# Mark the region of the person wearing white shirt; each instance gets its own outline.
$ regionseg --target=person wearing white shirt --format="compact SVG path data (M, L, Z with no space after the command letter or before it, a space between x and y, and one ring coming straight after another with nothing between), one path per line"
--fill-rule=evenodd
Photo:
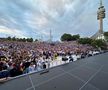
M34 72L35 68L35 66L32 62L29 67L29 73Z

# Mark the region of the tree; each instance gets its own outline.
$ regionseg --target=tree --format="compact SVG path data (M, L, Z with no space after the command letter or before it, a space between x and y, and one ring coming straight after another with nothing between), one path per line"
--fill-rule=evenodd
M81 44L91 44L92 43L92 39L90 38L81 38L77 41Z
M21 41L26 42L26 39L24 38L21 39L23 40Z
M78 40L80 37L80 35L79 34L71 36L71 40Z
M107 42L108 42L108 32L104 32L104 35Z
M12 39L12 41L16 41L17 40L14 36Z
M39 39L35 39L35 42L39 41L37 40Z
M33 38L27 38L26 41L29 42L33 42Z
M93 46L97 48L105 49L106 47L106 42L105 41L101 39L96 39L98 40L93 40L91 44Z
M66 34L66 33L61 36L61 41L71 41L72 39L72 35L70 34Z
M11 37L9 37L11 36L7 37L7 40L11 41Z
M104 32L104 36L108 36L108 32Z

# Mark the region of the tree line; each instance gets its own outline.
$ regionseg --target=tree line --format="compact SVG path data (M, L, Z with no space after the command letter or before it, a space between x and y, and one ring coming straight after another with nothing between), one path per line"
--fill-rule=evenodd
M76 41L80 44L87 44L97 48L106 49L108 45L108 32L105 32L104 34L105 40L99 39L92 39L87 37L83 38L81 38L79 34L75 35L73 35L65 33L61 36L61 41Z
M107 45L108 47L108 32L106 32L104 33L105 39L106 40L98 39L92 39L87 37L85 38L81 38L79 34L73 35L65 33L61 36L61 41L76 41L80 44L88 44L93 46L97 48L104 48L102 49L106 48ZM5 41L14 41L25 42L29 42L38 41L38 39L33 40L33 38L22 38L10 37L10 36L6 38L0 38L0 40Z
M0 38L0 40L5 41L13 41L26 42L33 42L33 38L22 38L10 37L10 36L6 38ZM38 41L36 38L35 41Z

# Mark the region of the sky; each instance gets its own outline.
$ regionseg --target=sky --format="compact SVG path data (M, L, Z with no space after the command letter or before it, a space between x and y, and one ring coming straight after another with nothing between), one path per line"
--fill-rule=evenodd
M83 37L89 37L96 33L98 30L99 24L97 18L97 10L99 6L99 0L0 0L0 37L8 37L8 36L24 38L31 37L35 39L37 38L38 39L48 40L50 35L50 31L51 29L52 33L53 40L59 40L62 34L67 33L69 33L73 35L76 34L80 34L82 38ZM106 9L106 17L104 20L104 31L108 31L108 0L103 0L103 3Z

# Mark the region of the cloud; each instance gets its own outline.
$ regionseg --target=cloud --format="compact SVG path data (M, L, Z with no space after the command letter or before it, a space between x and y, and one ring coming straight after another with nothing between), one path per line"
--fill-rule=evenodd
M21 31L13 29L12 31L11 29L1 26L0 27L0 33L5 34L7 36L14 36L20 38L27 38Z
M99 6L99 0L58 0L0 0L0 36L2 36L5 34L13 35L14 34L19 37L19 36L23 36L36 38L42 35L46 40L49 36L49 30L52 29L53 35L54 40L55 40L59 39L62 34L65 33L77 34L78 33L82 35L80 36L90 36L97 32L98 28L98 23L96 13L97 15L97 10ZM108 20L106 19L105 19L104 29L107 30L108 28L107 24ZM108 8L107 5L108 1L106 0L104 0L104 2L106 9L107 12L106 13L108 12ZM14 31L18 33L20 33L20 35L13 33ZM108 15L106 15L106 18L108 18Z

